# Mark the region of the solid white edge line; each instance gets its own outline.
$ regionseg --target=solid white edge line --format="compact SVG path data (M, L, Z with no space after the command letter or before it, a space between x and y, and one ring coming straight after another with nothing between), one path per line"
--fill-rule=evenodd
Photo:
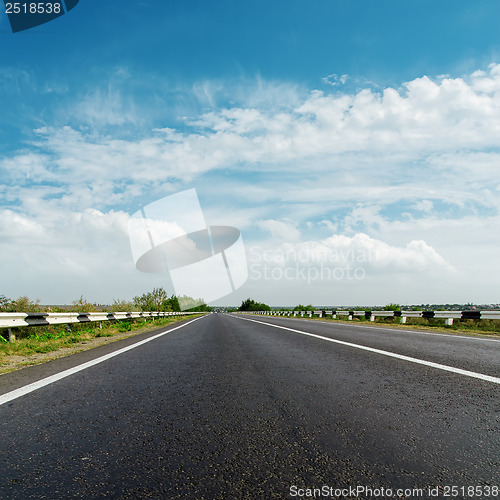
M459 339L492 342L500 342L500 339L495 339L480 337L467 336L450 333L426 332L418 330L391 328L380 327L380 326L369 325L351 324L343 320L334 323L322 320L314 320L317 322L323 324L343 326L355 328L373 329L398 333L407 333L445 337L451 337L455 339ZM303 318L295 318L283 316L271 316L278 319L287 319L297 321L310 322L310 320Z
M423 360L370 347L352 343L330 338L315 334L310 333L295 329L242 317L234 315L233 317L242 320L254 322L260 324L269 326L280 329L286 330L338 344L363 350L414 363L470 377L498 384L500 384L500 378L457 368L450 366Z
M188 325L206 316L201 316L181 325L170 329L121 349L82 364L45 378L4 394L0 396L0 406L11 401L30 393L43 387L51 384L62 379L112 358L137 347Z
M320 320L316 322L324 324L344 326L348 327L368 329L374 329L398 333L410 333L414 334L434 336L468 340L477 341L496 342L500 342L500 339L494 339L482 337L477 337L461 335L450 333L428 332L417 330L390 328L386 328L377 326L343 323L345 322L330 323L327 321ZM297 318L300 321L308 322L309 320L301 318ZM294 319L292 318L282 317L282 319Z

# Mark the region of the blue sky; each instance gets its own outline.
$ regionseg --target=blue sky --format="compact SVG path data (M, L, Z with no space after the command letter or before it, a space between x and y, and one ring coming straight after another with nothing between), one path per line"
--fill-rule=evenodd
M0 16L0 249L3 267L0 293L13 297L26 294L47 303L68 303L81 295L101 303L133 296L166 283L164 276L146 275L135 270L128 242L127 223L129 215L150 202L195 186L207 220L212 224L233 225L241 229L249 261L249 279L243 287L219 302L237 304L248 296L276 305L310 303L327 305L450 302L500 302L494 276L498 276L500 168L500 37L497 32L500 6L496 1L357 0L273 1L122 1L82 0L70 13L44 25L13 35L4 12ZM297 256L308 254L299 264L308 273L296 272ZM357 279L349 279L349 265L358 270Z

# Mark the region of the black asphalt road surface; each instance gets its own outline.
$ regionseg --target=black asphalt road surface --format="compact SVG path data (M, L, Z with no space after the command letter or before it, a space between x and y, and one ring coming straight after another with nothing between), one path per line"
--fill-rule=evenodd
M181 499L396 498L441 498L500 499L500 432L500 384L409 362L265 325L271 323L492 376L500 377L500 341L352 326L337 323L223 314L211 314L161 337L0 406L0 499L142 498ZM66 358L0 376L0 395L153 335L149 333Z

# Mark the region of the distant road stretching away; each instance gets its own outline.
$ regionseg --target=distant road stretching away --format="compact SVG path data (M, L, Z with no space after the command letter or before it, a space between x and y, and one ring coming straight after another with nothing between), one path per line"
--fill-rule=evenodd
M396 489L421 489L426 495L406 498L430 498L426 491L439 486L440 498L489 498L484 494L464 495L467 487L488 488L500 485L500 340L374 328L329 322L226 314L212 314L78 354L0 376L0 499L137 498L178 499L288 499L325 487L337 490L360 487L389 489L397 499ZM459 487L455 496L443 496L446 485ZM362 494L337 498L375 498Z

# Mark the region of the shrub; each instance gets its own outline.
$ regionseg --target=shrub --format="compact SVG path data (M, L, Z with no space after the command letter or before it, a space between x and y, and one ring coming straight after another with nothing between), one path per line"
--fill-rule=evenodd
M117 328L119 332L123 332L130 331L132 330L132 326L130 322L128 321L122 321L118 324Z

